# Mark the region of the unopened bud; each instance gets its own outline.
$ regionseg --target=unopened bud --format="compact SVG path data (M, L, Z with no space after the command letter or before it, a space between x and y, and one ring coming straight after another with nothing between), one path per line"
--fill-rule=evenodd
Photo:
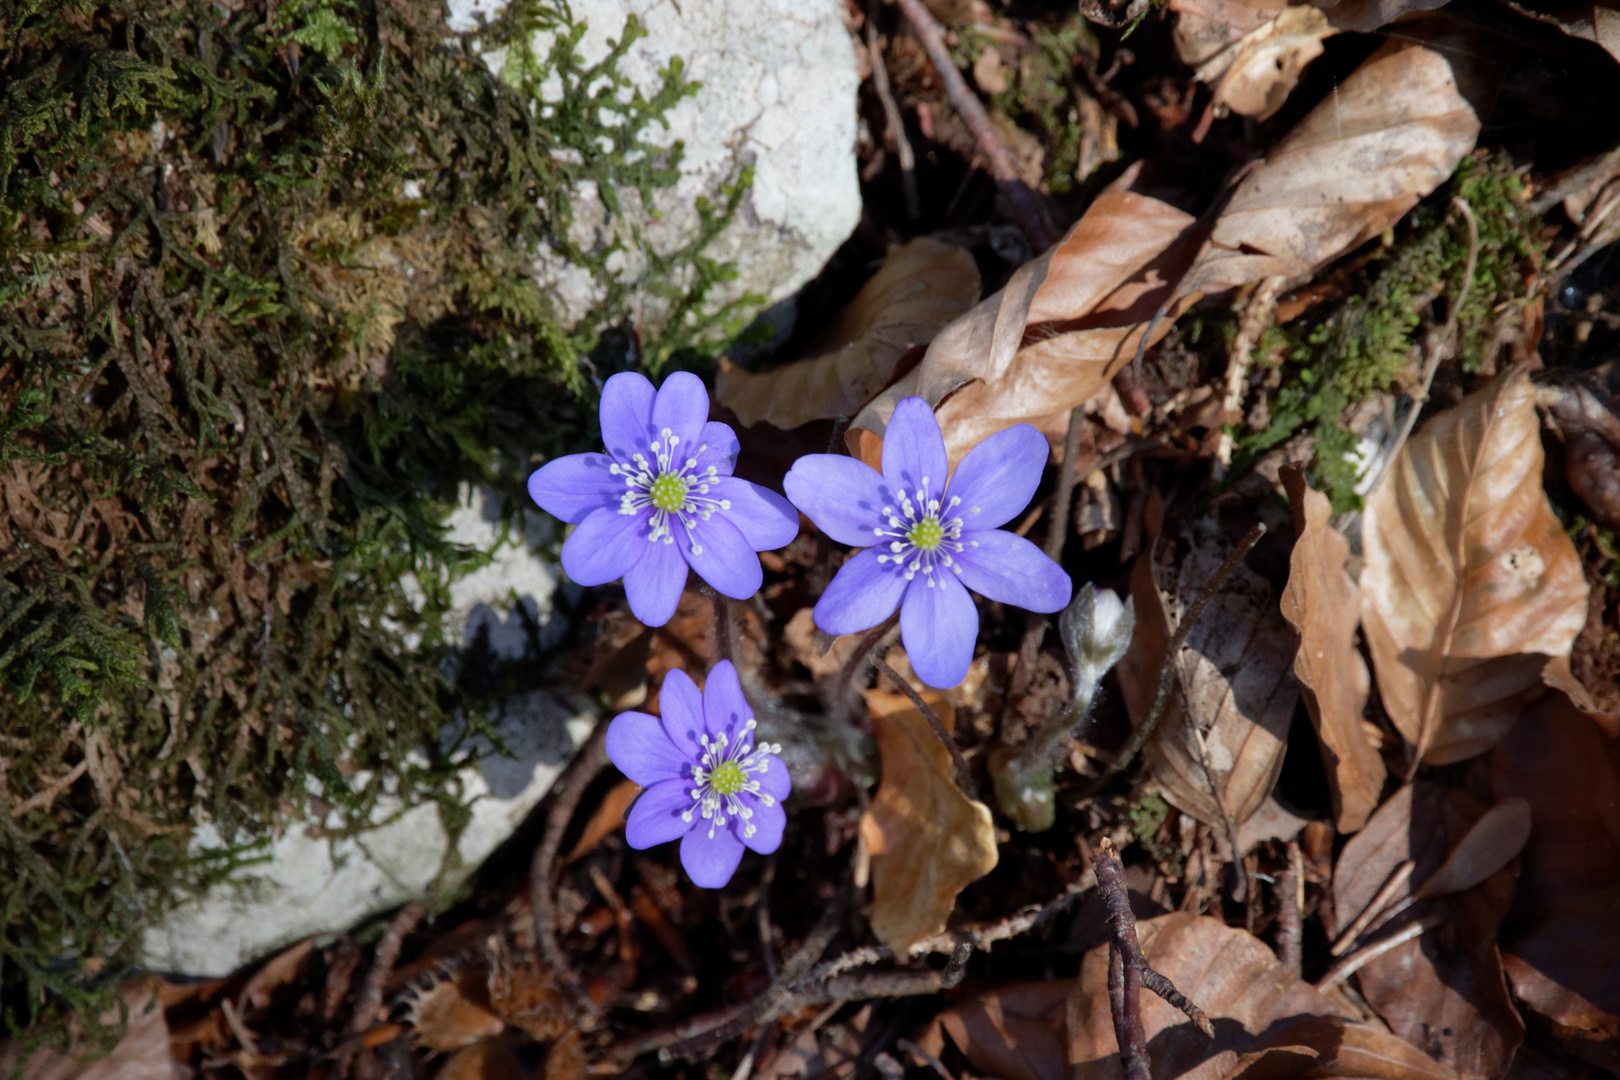
M1098 589L1090 582L1079 589L1070 604L1060 616L1059 629L1074 675L1074 684L1078 691L1082 686L1094 689L1102 676L1120 660L1128 649L1135 624L1133 599L1122 600L1110 589Z

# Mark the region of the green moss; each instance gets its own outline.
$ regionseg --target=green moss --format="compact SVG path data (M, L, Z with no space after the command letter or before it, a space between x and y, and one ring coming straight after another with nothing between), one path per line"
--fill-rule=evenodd
M649 99L616 71L636 23L600 64L578 58L581 32L563 0L519 0L475 35L453 36L433 0L284 0L271 9L194 0L101 3L9 0L0 4L0 652L0 863L0 996L7 1028L45 1032L70 1009L97 1016L139 933L174 893L222 877L274 823L300 812L310 781L358 822L389 782L410 800L439 800L450 827L465 817L435 736L454 714L475 715L512 681L464 677L442 627L450 582L487 558L445 541L443 524L460 482L485 482L519 497L533 457L580 449L592 438L594 381L621 366L633 290L668 296L679 317L644 352L644 367L697 362L745 318L748 299L713 312L705 299L733 270L704 255L747 185L731 185L687 245L627 284L606 274L608 252L582 253L567 242L571 194L582 183L645 200L674 181L681 151L648 146L650 127L692 87L674 61ZM595 272L607 300L576 327L560 325L535 275L534 252L546 248ZM238 846L200 858L187 853L188 828L206 817ZM503 79L492 78L477 48L506 50ZM427 766L394 766L425 745ZM545 80L561 81L561 99L539 98Z
M1457 365L1464 373L1475 374L1504 305L1523 304L1523 285L1539 254L1521 180L1508 159L1481 151L1465 159L1443 192L1414 211L1399 227L1396 243L1375 255L1360 272L1364 278L1340 304L1301 327L1276 328L1259 345L1257 356L1279 353L1285 358L1284 380L1270 403L1270 425L1262 432L1238 433L1233 475L1242 475L1260 455L1303 429L1315 434L1313 480L1340 511L1356 508L1356 437L1339 426L1344 410L1374 393L1399 387L1418 359L1425 323L1443 323L1450 314L1434 300L1458 295L1470 245L1465 219L1450 209L1454 195L1469 202L1479 226L1479 247L1471 286L1458 317Z

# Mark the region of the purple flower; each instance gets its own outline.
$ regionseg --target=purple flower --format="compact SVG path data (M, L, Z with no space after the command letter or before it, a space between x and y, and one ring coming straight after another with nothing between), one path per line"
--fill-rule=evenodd
M1000 602L1047 614L1063 609L1070 599L1071 583L1064 571L1031 542L997 528L1022 510L1034 494L1049 454L1046 440L1034 427L1022 423L988 437L968 452L949 479L945 444L932 410L922 398L910 397L897 403L882 446L882 474L858 460L836 455L809 455L799 458L785 477L787 497L826 534L837 542L867 548L848 559L813 608L819 628L834 635L860 632L881 623L899 607L902 636L913 671L929 686L946 689L959 684L969 670L978 629L977 611L968 589Z
M732 662L722 661L712 669L702 694L684 671L670 670L660 692L662 720L640 712L624 712L613 720L606 736L606 752L622 773L645 789L629 813L626 828L627 843L639 850L680 838L680 860L695 885L715 889L727 884L741 860L744 847L766 855L780 846L786 819L781 803L792 787L787 769L779 757L780 746L754 742L755 723Z
M628 602L636 618L649 627L665 624L674 614L690 568L722 594L741 600L753 596L763 581L757 552L785 546L798 534L798 515L779 494L731 476L740 447L732 429L708 420L709 397L699 377L677 371L656 392L648 378L636 373L618 373L606 381L600 406L600 422L607 453L576 454L551 461L530 475L527 489L535 502L553 516L577 526L560 553L563 568L579 585L601 585L623 577Z

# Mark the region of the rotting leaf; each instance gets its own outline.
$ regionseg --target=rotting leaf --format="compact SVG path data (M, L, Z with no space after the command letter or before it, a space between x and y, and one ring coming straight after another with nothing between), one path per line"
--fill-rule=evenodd
M1370 689L1370 676L1354 640L1360 619L1359 588L1344 569L1350 552L1348 540L1330 526L1332 511L1328 497L1310 488L1299 469L1288 467L1280 471L1293 509L1296 538L1290 561L1290 575L1280 603L1282 613L1300 637L1293 668L1316 733L1332 793L1337 831L1348 833L1359 830L1377 806L1387 774L1383 759L1363 729L1363 711Z
M882 765L881 783L860 823L860 835L870 855L873 890L872 931L895 955L904 956L913 944L944 929L960 889L993 870L999 858L990 811L983 803L968 798L956 786L951 758L929 724L905 696L872 691L866 695ZM955 711L943 696L924 694L949 731Z
M1009 1080L1064 1080L1066 1073L1062 1023L1072 980L1050 980L1009 985L975 996L938 1015L919 1043L936 1057L943 1053L946 1034L981 1074Z
M1377 1028L1336 1017L1328 1000L1278 961L1270 949L1251 934L1210 917L1178 912L1138 923L1139 939L1151 965L1190 999L1203 1006L1215 1024L1216 1037L1208 1040L1182 1013L1150 993L1141 995L1142 1018L1148 1040L1150 1072L1154 1077L1207 1080L1263 1075L1269 1080L1297 1077L1376 1077L1385 1080L1449 1080L1456 1075L1408 1043ZM1119 1064L1107 990L1108 947L1102 945L1086 954L1069 1005L1066 1022L1070 1067L1067 1080L1117 1080ZM1257 1068L1256 1054L1267 1054L1264 1069Z
M1280 771L1298 691L1290 666L1295 650L1292 634L1282 620L1269 584L1240 564L1188 637L1178 662L1179 687L1144 752L1152 776L1176 807L1213 826L1242 825L1270 795ZM1156 584L1151 551L1139 558L1131 578L1138 623L1131 648L1116 670L1133 725L1143 721L1157 690L1160 663L1173 631L1166 599ZM1184 611L1222 562L1227 548L1216 536L1200 538L1180 565L1172 588L1176 613Z
M1381 486L1368 499L1363 521L1362 617L1385 709L1401 734L1433 765L1458 761L1483 753L1503 738L1525 707L1544 692L1543 670L1550 658L1566 661L1586 619L1587 588L1577 553L1542 489L1543 454L1534 391L1523 366L1503 373L1453 408L1431 419L1402 449Z
M787 430L811 421L852 415L891 381L908 350L931 341L937 332L979 300L980 276L970 252L923 236L894 250L846 308L830 330L823 354L756 375L722 361L715 396L747 426L762 422Z
M1362 912L1400 864L1410 859L1416 864L1405 889L1394 898L1420 897L1400 918L1401 923L1440 913L1442 925L1367 962L1356 974L1362 994L1395 1033L1423 1047L1466 1077L1502 1077L1524 1037L1524 1025L1509 996L1496 936L1512 900L1518 873L1516 858L1524 843L1523 804L1493 815L1469 794L1423 779L1398 790L1346 846L1334 871L1334 906L1346 923ZM1440 888L1470 884L1476 884L1455 895L1439 896ZM1437 872L1447 875L1433 886Z
M1524 797L1531 805L1532 825L1514 917L1502 936L1504 964L1518 998L1552 1021L1565 1046L1603 1068L1620 1072L1620 857L1620 744L1561 694L1554 693L1529 709L1497 748L1491 760L1493 789L1501 797Z
M942 330L917 368L899 380L858 414L849 436L851 451L864 459L872 454L897 401L916 394L936 406L952 463L987 436L1019 422L1030 422L1061 443L1069 411L1095 394L1134 354L1141 335L1186 262L1171 247L1193 222L1191 216L1155 199L1126 190L1134 172L1098 197L1060 243L1016 272L1008 286ZM1155 333L1168 332L1167 321Z
M1324 263L1387 229L1453 173L1478 136L1479 120L1459 89L1453 65L1471 62L1465 50L1438 51L1406 40L1392 41L1363 63L1276 146L1239 183L1217 221L1207 246L1176 290L1181 297L1213 293L1272 276L1307 277Z
M71 1054L54 1048L41 1049L29 1056L18 1073L20 1043L0 1043L0 1076L19 1076L21 1080L173 1080L177 1075L169 1043L169 1030L159 998L157 980L145 977L127 979L118 992L127 1011L128 1026L111 1052L96 1060L82 1061ZM115 1007L102 1018L104 1025L121 1023L120 1010Z

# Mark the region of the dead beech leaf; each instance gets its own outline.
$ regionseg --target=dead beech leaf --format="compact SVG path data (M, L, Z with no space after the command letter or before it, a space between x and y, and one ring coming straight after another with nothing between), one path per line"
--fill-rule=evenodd
M716 382L716 397L747 426L762 422L788 430L814 420L851 415L889 383L910 347L928 343L942 327L973 306L979 295L980 279L972 254L961 248L921 236L894 250L841 314L829 332L825 353L762 373L750 373L723 361Z
M988 435L1024 420L1051 431L1050 417L1061 416L1096 393L1134 353L1141 334L1181 270L1161 262L1173 243L1194 221L1189 215L1155 199L1116 187L1103 193L1057 245L1016 272L1007 287L957 319L934 339L921 363L861 410L848 437L852 453L864 454L877 439L862 437L861 432L880 437L897 401L916 394L936 406L952 463Z
M584 827L578 840L562 861L563 866L571 864L590 852L608 835L624 827L627 814L641 788L632 781L623 780L607 793Z
M173 1080L178 1074L171 1054L168 1025L158 995L157 980L145 977L127 979L120 988L121 1003L127 1010L128 1026L111 1052L94 1060L82 1061L71 1054L54 1048L41 1049L33 1053L17 1072L22 1043L18 1042L0 1042L0 1074L9 1077L17 1074L23 1080ZM115 1008L103 1016L103 1023L116 1024L120 1022L120 1011Z
M995 867L998 855L990 811L983 803L965 797L956 786L951 758L929 724L905 696L872 691L867 696L882 766L881 783L860 823L860 835L870 855L873 890L872 931L895 955L904 956L917 941L943 931L960 890ZM955 711L944 696L924 694L949 731Z
M477 984L478 970L474 969L456 971L453 977L440 977L428 985L416 989L406 1003L406 1023L410 1026L417 1044L435 1052L447 1052L470 1046L497 1035L505 1029L505 1023L490 1010L485 988Z
M1326 496L1310 488L1298 468L1282 468L1280 475L1293 508L1296 539L1290 562L1290 576L1281 600L1281 612L1300 637L1293 668L1317 736L1332 794L1337 830L1346 834L1360 829L1377 806L1386 777L1384 761L1363 730L1363 712L1370 690L1370 676L1354 640L1360 617L1359 588L1344 569L1350 552L1348 540L1330 525L1331 506Z
M1521 796L1530 803L1532 822L1514 920L1502 943L1504 964L1518 998L1552 1021L1565 1046L1602 1068L1620 1072L1620 744L1561 694L1550 694L1525 713L1492 756L1492 784L1499 797Z
M1189 636L1179 659L1179 686L1143 754L1151 774L1174 806L1209 824L1239 826L1258 810L1272 791L1279 774L1298 691L1290 665L1296 651L1292 634L1282 619L1269 584L1240 564ZM1220 565L1228 549L1216 536L1201 537L1180 564L1169 590L1157 588L1151 550L1139 558L1131 578L1138 624L1130 649L1118 667L1121 689L1133 724L1141 723L1156 694L1160 663L1173 631L1172 610L1179 617Z
M1181 297L1213 293L1271 276L1304 277L1334 257L1381 233L1449 177L1476 140L1480 121L1460 91L1452 63L1467 62L1466 50L1443 53L1406 40L1395 40L1366 60L1241 180L1215 224L1210 240L1176 291Z
M1240 114L1265 119L1278 110L1296 85L1304 67L1323 52L1322 40L1338 32L1321 10L1309 5L1239 3L1232 0L1174 0L1171 7L1179 14L1175 37L1181 59L1195 66L1198 80L1215 86L1211 104L1215 108L1227 107Z
M1278 961L1270 949L1251 934L1210 917L1178 912L1139 922L1139 937L1150 964L1172 981L1180 992L1203 1008L1214 1022L1217 1037L1208 1040L1183 1014L1147 991L1141 996L1151 1075L1180 1080L1237 1080L1241 1075L1272 1080L1367 1077L1382 1080L1452 1080L1455 1074L1413 1046L1382 1030L1335 1016L1330 1002ZM1087 953L1066 1014L1071 1080L1117 1080L1120 1070L1107 990L1108 947L1100 946ZM1272 1051L1262 1068L1253 1055Z
M1066 1068L1062 1021L1073 980L1049 980L1004 986L962 1002L937 1016L919 1043L936 1057L943 1053L946 1034L981 1074L1009 1080L1064 1080Z
M1362 617L1384 705L1397 729L1432 765L1459 761L1491 749L1507 732L1526 705L1544 692L1542 671L1549 657L1566 660L1586 620L1587 587L1577 553L1542 489L1543 454L1534 391L1523 366L1505 372L1451 409L1431 419L1402 449L1381 486L1368 498L1363 520Z
M1498 931L1514 895L1523 830L1496 826L1522 813L1522 806L1487 819L1487 808L1467 794L1426 780L1400 788L1342 851L1333 880L1335 910L1346 924L1363 911L1399 865L1410 859L1417 864L1397 901L1421 893L1421 898L1396 920L1402 923L1437 913L1444 919L1439 927L1368 962L1356 975L1363 996L1396 1034L1420 1045L1467 1077L1499 1078L1505 1074L1524 1035L1524 1025L1509 996L1497 943ZM1471 880L1477 884L1453 896L1437 896L1439 889ZM1456 877L1454 868L1466 864L1473 871ZM1448 876L1431 887L1438 871Z
M309 937L291 946L264 963L248 980L237 997L238 1009L263 1009L268 1007L275 991L301 977L317 939Z

